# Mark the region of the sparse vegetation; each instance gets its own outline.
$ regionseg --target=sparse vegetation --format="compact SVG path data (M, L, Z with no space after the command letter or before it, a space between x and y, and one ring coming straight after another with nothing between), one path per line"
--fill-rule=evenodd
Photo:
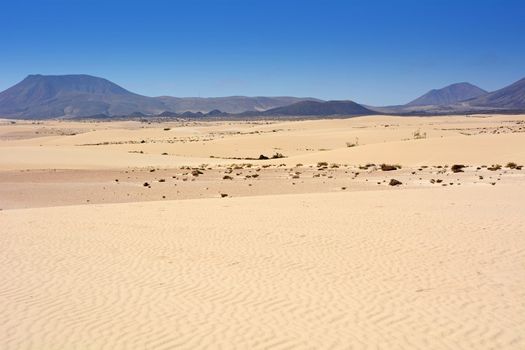
M427 137L427 136L426 132L421 133L420 129L417 129L413 134L413 138L416 139L426 139Z
M354 147L358 146L359 142L359 138L357 137L356 137L354 142L346 142L346 147Z

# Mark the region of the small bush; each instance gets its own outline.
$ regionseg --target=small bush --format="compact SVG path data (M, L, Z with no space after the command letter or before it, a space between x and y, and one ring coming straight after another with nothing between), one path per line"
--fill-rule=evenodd
M495 165L491 165L493 166L486 168L491 171L496 171L501 169L502 167L501 165L497 164Z
M420 129L416 130L413 134L413 138L416 139L425 139L427 136L426 132L421 133Z

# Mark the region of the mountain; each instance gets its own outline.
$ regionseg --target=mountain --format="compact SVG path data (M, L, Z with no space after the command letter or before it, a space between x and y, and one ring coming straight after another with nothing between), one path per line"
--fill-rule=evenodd
M480 88L469 83L463 82L450 85L440 89L434 89L414 100L406 104L408 106L425 106L436 105L434 106L450 105L457 102L478 97L487 94L487 91Z
M309 100L314 101L321 101L313 98L281 97L250 97L242 96L220 97L201 98L195 97L188 97L184 98L176 97L163 96L155 98L164 103L167 109L176 112L182 112L186 111L197 112L208 112L216 109L228 113L239 113L247 111L263 111L292 104L297 102Z
M351 116L362 115L368 115L377 114L377 113L358 104L352 101L329 101L325 102L311 101L302 101L290 105L271 109L261 113L262 115L271 116L318 116L341 115Z
M56 117L71 117L101 115L113 116L145 114L143 115L159 114L165 111L169 112L182 113L187 111L196 113L201 112L206 113L213 110L220 110L227 113L237 113L245 111L262 111L273 108L288 105L299 101L314 100L310 98L280 97L248 97L240 96L213 98L148 97L133 93L105 79L86 75L29 75L23 81L0 93L0 116L17 118L36 119L42 119Z
M512 109L525 109L525 78L524 78L508 86L498 90L468 101L468 104L473 106L497 108Z
M105 79L86 75L64 75L58 76L28 75L23 81L0 93L0 115L21 118L42 118L69 116L83 116L100 114L113 115L122 115L137 112L148 113L158 113L163 111L165 107L161 102L149 97L139 95L131 92Z

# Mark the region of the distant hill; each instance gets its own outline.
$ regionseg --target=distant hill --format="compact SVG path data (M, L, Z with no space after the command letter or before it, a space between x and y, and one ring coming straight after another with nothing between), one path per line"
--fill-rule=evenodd
M479 97L468 102L469 105L473 106L497 108L514 109L525 109L525 78L524 78L506 87Z
M87 75L29 75L23 81L0 93L0 116L7 117L33 119L42 119L56 117L76 117L100 115L115 116L124 116L157 115L163 112L184 113L184 112L205 113L214 110L218 110L228 113L237 113L247 111L262 111L306 100L316 100L311 98L281 97L246 97L242 96L207 98L149 97L133 93L105 79Z
M463 82L450 85L440 89L434 89L407 104L407 106L441 106L453 104L457 102L475 98L487 94L487 91L469 83Z
M22 118L33 118L40 119L52 117L73 116L83 116L100 114L113 115L131 114L135 112L150 113L158 113L164 111L164 106L160 101L133 93L105 79L86 75L64 75L58 76L28 75L23 81L0 93L0 115Z
M271 109L261 113L262 115L273 116L318 116L341 115L353 116L360 115L368 115L377 114L377 113L352 101L329 101L325 102L309 101L302 101L287 106Z

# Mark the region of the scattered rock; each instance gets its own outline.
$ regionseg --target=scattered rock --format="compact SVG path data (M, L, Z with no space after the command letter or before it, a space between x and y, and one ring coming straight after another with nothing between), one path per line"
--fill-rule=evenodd
M396 165L382 164L381 163L381 167L380 165L382 171L393 171L399 169L400 167Z
M391 179L389 183L390 186L397 186L402 184L402 182L398 180L394 179Z
M453 166L452 164L451 171L455 173L463 172L463 168L465 168L465 165L459 164L454 164Z

